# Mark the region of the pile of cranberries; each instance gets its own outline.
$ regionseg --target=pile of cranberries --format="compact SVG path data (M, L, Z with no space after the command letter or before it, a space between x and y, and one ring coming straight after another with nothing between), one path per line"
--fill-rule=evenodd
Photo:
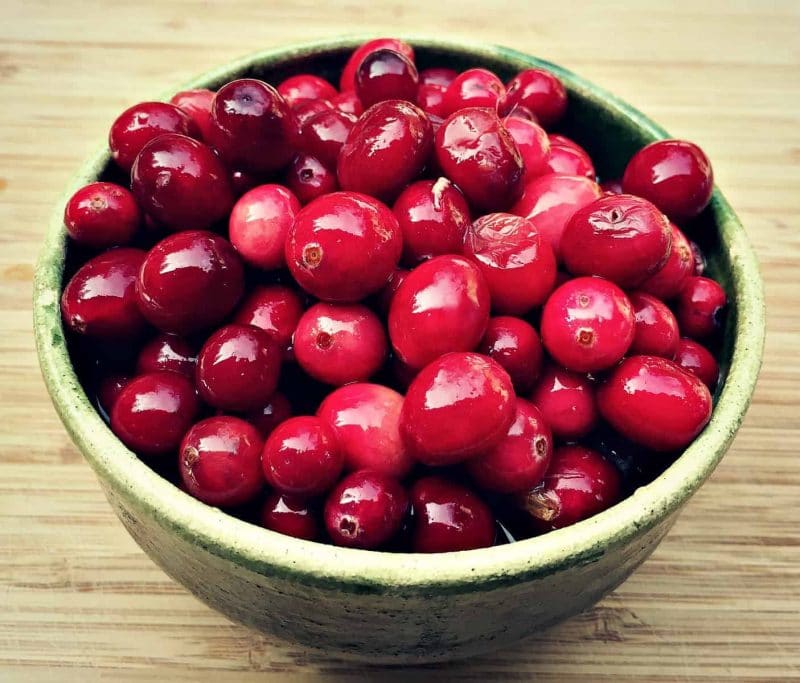
M719 284L703 275L704 257L678 226L700 214L712 196L712 168L702 150L688 142L669 140L647 145L631 158L622 178L597 181L593 160L577 142L554 132L569 105L566 90L555 74L530 68L505 83L487 69L416 68L413 47L397 39L380 39L363 44L349 57L337 88L317 75L298 74L274 86L246 77L211 90L178 92L169 103L143 102L122 112L110 129L111 181L85 185L69 201L64 215L74 263L60 303L74 358L110 427L125 445L197 499L285 534L357 548L433 552L479 548L571 525L607 508L663 468L698 435L710 418L719 368L712 352L727 297Z

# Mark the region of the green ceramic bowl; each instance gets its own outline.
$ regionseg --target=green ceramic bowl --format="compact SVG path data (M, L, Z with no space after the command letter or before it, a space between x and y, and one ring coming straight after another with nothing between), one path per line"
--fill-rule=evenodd
M689 229L694 236L702 235L711 273L724 285L732 302L721 365L724 379L709 426L665 473L613 508L577 525L532 539L489 549L438 555L395 554L344 549L290 538L250 525L189 497L149 468L117 440L93 408L71 364L59 311L66 247L62 216L64 201L78 187L108 173L109 157L105 147L75 176L53 215L35 277L35 332L41 367L51 397L72 439L95 471L113 508L132 536L159 566L206 603L233 619L270 634L330 653L377 662L420 662L461 658L505 646L587 608L626 579L653 551L673 524L681 508L718 465L738 429L754 389L761 360L764 330L764 304L757 262L741 224L721 193L716 190L709 209ZM570 108L562 129L589 149L603 177L618 177L631 154L646 143L667 136L664 130L625 103L562 68L508 49L412 39L420 66L445 65L459 69L484 65L506 79L522 69L542 65L561 76L570 93ZM349 53L363 37L297 46L256 54L205 74L184 87L216 87L236 77L255 76L274 83L294 73L313 71L335 80Z

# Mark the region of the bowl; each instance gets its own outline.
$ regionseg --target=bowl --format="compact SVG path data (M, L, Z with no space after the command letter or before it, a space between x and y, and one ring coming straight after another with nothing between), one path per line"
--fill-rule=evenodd
M79 186L112 173L105 145L73 179L52 216L35 276L34 313L36 343L42 372L54 405L72 439L96 473L110 504L132 537L164 571L206 603L230 618L263 632L338 656L385 663L416 663L467 657L506 646L587 608L623 582L655 549L674 523L681 508L711 474L732 441L751 399L761 362L764 331L764 302L757 261L741 224L722 194L716 188L710 206L687 229L708 254L710 272L726 289L731 303L720 361L722 376L711 421L703 432L663 474L614 507L576 525L523 541L487 549L433 555L375 552L347 549L286 537L239 520L190 497L143 463L114 436L93 407L73 367L58 307L68 252L62 220L64 202ZM412 39L419 66L488 67L506 80L522 69L542 66L558 74L569 91L570 105L561 129L589 149L602 177L619 177L629 157L644 144L668 136L662 128L625 103L561 67L506 48L457 44L427 39ZM258 53L209 72L178 88L215 87L240 76L254 76L275 83L290 75L310 71L335 80L349 53L366 38L358 37L295 46Z

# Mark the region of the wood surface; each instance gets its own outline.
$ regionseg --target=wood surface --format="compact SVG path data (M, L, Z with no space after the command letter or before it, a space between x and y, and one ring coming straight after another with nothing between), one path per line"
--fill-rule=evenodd
M797 395L800 382L800 2L711 1L546 3L443 0L437 3L274 1L231 2L167 1L156 2L4 0L0 18L0 406L0 681L256 681L282 679L399 680L416 673L428 680L757 681L800 678L800 426ZM589 612L549 630L519 648L461 663L415 670L366 668L329 660L255 634L209 610L158 570L130 539L111 512L91 472L65 434L40 380L32 339L30 306L33 266L46 220L69 175L102 138L119 110L196 74L252 50L355 31L417 33L506 44L565 65L634 104L678 136L697 141L713 160L717 180L744 221L760 256L767 289L769 331L761 380L751 410L727 458L687 508L666 541L627 583Z

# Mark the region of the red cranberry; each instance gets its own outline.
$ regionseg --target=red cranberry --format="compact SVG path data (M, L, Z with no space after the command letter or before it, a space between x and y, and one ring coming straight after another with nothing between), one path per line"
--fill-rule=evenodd
M661 210L673 219L683 219L695 217L709 204L713 187L713 172L710 162L704 152L695 144L679 140L665 140L652 143L637 152L628 163L622 181L624 191L640 196L652 202Z
M339 154L337 173L340 186L345 189L364 193L386 201L392 201L407 184L419 174L430 156L433 135L430 123L424 112L412 103L401 100L387 100L374 105L364 113L353 127Z
M332 193L338 190L338 180L335 172L329 169L317 159L309 155L300 154L295 156L285 176L285 183L303 205L304 205L323 195Z
M290 190L279 184L265 184L252 189L239 199L234 206L229 218L229 236L232 244L246 262L253 266L267 270L277 269L285 266L285 241L295 215L300 209L300 203Z
M664 357L669 359L673 358L678 348L679 338L678 324L673 313L661 300L648 294L639 292L634 292L628 295L634 311L635 329L634 338L629 351L633 354L644 354Z
M237 170L230 173L229 177L229 181L231 189L235 198L239 198L262 183L260 176L245 171Z
M396 219L389 208L373 198L355 192L337 192L318 198L303 208L296 216L286 244L286 261L296 281L308 292L320 299L337 302L352 302L357 301L379 290L397 265L402 249L402 236Z
M355 116L338 110L334 109L317 113L301 125L299 146L302 151L314 157L327 166L331 168L335 167L341 150L357 120Z
M376 315L366 306L356 304L348 305L318 303L307 310L299 320L294 336L294 352L297 361L306 373L319 381L338 386L357 381L366 381L383 365L387 354L387 343L382 324Z
M182 91L177 93L171 98L170 103L176 106L188 115L192 120L199 131L202 139L206 141L209 139L211 112L211 106L215 93L207 89L191 89L193 90Z
M429 476L417 481L411 489L411 498L414 514L413 547L414 552L428 553L449 552L482 548L493 546L495 535L495 520L489 507L472 491L443 477Z
M720 329L722 322L722 313L727 303L727 299L724 289L715 281L705 277L693 276L688 278L678 296L676 310L678 324L682 334L694 339L702 339L710 336Z
M504 119L503 123L515 142L523 159L525 170L524 175L526 182L536 177L550 172L548 165L550 157L550 142L546 133L543 128L534 122L523 118L510 116Z
M377 293L377 301L379 312L387 316L390 309L391 303L398 288L406 278L410 271L402 268L397 268L389 277L385 286Z
M101 254L90 259L73 275L63 292L61 299L61 311L65 325L74 332L88 336L111 340L136 337L144 330L146 323L137 306L135 287L137 273L146 256L144 251L131 248L119 248Z
M406 450L399 433L399 421L404 397L390 388L376 384L356 383L339 388L327 396L318 409L317 415L335 429L344 458L345 471L368 469L400 479L410 472L414 462Z
M277 426L292 416L292 409L290 403L282 393L275 392L264 405L254 410L248 412L245 417L259 432L265 440Z
M144 102L133 106L124 111L113 123L109 135L109 145L112 157L119 167L126 172L130 171L138 154L148 142L165 133L174 133L194 137L198 135L198 131L189 115L174 105L160 102Z
M686 338L680 338L674 359L675 363L685 370L697 376L713 391L717 384L719 377L719 366L713 355L703 346L696 341Z
M365 58L374 51L381 49L389 49L400 53L406 57L413 63L414 61L414 52L412 47L407 43L399 39L391 38L377 38L369 41L363 44L354 51L348 60L342 72L340 80L340 89L344 94L344 91L353 91L356 87L356 76L358 69Z
M175 450L197 415L199 408L193 383L180 374L172 372L158 372L140 375L129 382L115 401L111 413L111 427L116 436L129 448L143 455L161 455Z
M481 68L472 68L461 73L449 84L445 97L444 105L446 116L467 107L485 107L496 110L498 101L505 95L505 87L497 75L488 70Z
M144 345L138 356L136 369L139 374L162 371L168 371L180 373L192 381L194 380L197 361L197 352L193 345L185 339L174 335L160 334Z
M640 289L645 292L664 300L670 299L678 295L688 279L692 274L694 264L690 245L684 234L673 224L671 224L672 240L670 253L665 265L649 277L640 285Z
M104 377L100 382L96 391L96 399L104 417L110 419L110 414L117 399L121 393L133 378L128 375L121 375L115 374Z
M420 85L434 85L442 87L448 87L458 75L457 71L453 69L444 67L431 67L423 70L419 72L419 81Z
M186 334L214 326L220 322L233 310L244 288L244 280L242 264L230 243L222 237L206 231L183 231L167 237L152 248L141 265L136 285L136 292L140 309L149 322L164 332Z
M522 105L516 105L509 113L505 115L505 118L518 118L539 124L539 121L537 117L529 108Z
M521 72L507 84L505 95L499 104L500 113L507 116L516 106L523 105L532 111L542 126L549 128L559 121L565 113L567 105L567 93L561 81L552 73L543 69L533 68Z
M356 116L360 116L364 110L363 106L354 90L343 92L331 99L331 103L339 110Z
M132 240L142 220L141 212L132 194L126 189L113 183L103 182L95 182L82 187L72 195L65 208L64 221L68 233L73 240L79 244L100 249L127 244Z
M585 176L592 180L596 179L596 173L590 156L583 148L568 138L558 135L550 135L551 144L549 157L546 162L550 172L559 174L579 176Z
M418 87L418 73L413 61L403 54L394 50L386 48L381 48L371 52L364 58L356 71L355 84L355 92L365 107L369 107L378 102L394 99L415 101Z
M604 277L623 287L635 287L664 266L670 254L672 233L666 217L648 201L624 194L604 196L574 213L567 224L561 239L561 254L566 268L574 275L596 275Z
M691 249L694 262L694 275L703 275L707 264L706 259L699 245L690 240L689 244Z
M446 176L460 187L471 204L483 212L506 210L520 198L524 185L524 165L522 157L513 138L493 110L486 108L465 108L449 116L437 131L435 138L435 149L437 161Z
M326 80L318 76L311 74L301 74L284 79L277 87L277 91L290 106L302 100L330 100L338 94L335 88Z
M543 308L541 324L542 341L546 349L555 360L566 368L579 372L594 372L606 369L618 363L628 350L634 337L634 318L633 309L628 298L620 288L611 282L602 278L580 277L569 281L554 291Z
M252 325L265 331L275 340L282 350L288 349L292 341L292 337L303 312L303 303L295 290L283 285L256 286L242 302L234 317L234 322L243 325Z
M179 465L181 479L188 492L196 498L210 505L225 507L243 505L257 496L264 486L264 477L261 466L262 437L253 425L239 418L227 416L206 418L193 426L183 438L180 446Z
M343 463L343 457L333 428L319 418L311 416L291 417L276 427L267 439L263 450L262 459L263 471L268 483L279 492L293 495L310 496L321 494L329 490L341 474Z
M419 372L419 368L414 368L405 363L398 356L393 356L391 360L391 373L396 386L405 391Z
M499 364L487 357L474 353L449 353L437 359L422 369L412 382L407 392L401 413L400 429L406 445L414 457L423 463L432 466L454 464L485 452L499 443L506 434L513 419L516 400L514 394L511 379Z
M442 119L446 118L447 112L444 99L447 88L444 86L433 84L419 85L416 97L416 103L429 117L433 116Z
M544 303L554 286L556 274L556 261L549 243L539 233L533 223L524 218L510 214L496 213L482 216L471 225L466 234L464 244L464 253L476 262L488 284L493 309L500 313L521 315Z
M606 180L600 183L600 187L604 194L622 194L623 191L621 183L621 179L612 179L610 180Z
M543 369L530 398L531 402L539 408L545 421L550 427L555 437L569 441L584 437L595 428L598 418L593 383L585 376L551 364Z
M297 121L298 129L299 134L302 128L310 119L323 112L336 110L337 111L342 111L335 108L333 104L327 100L323 99L305 99L292 104L291 107Z
M530 390L537 378L541 369L543 353L539 336L533 326L522 319L508 316L497 316L489 319L485 334L478 350L493 359L504 368L511 378L517 393L524 393Z
M272 493L267 497L262 508L261 519L262 525L267 529L293 537L308 540L316 540L319 534L317 520L315 514L304 499L278 493Z
M165 134L149 142L136 157L131 174L131 189L142 208L165 227L173 230L204 229L227 216L234 201L226 169L211 149L202 143L187 137L175 134Z
M402 361L416 368L420 368L445 353L452 351L468 351L477 347L486 329L490 304L489 290L479 269L465 258L446 255L429 260L413 270L400 285L392 300L388 318L388 329L393 348Z
M599 388L597 395L599 412L622 435L638 444L657 451L670 451L686 447L699 433L710 419L712 407L711 396L707 387L698 377L682 369L671 361L657 356L631 356L616 367Z

